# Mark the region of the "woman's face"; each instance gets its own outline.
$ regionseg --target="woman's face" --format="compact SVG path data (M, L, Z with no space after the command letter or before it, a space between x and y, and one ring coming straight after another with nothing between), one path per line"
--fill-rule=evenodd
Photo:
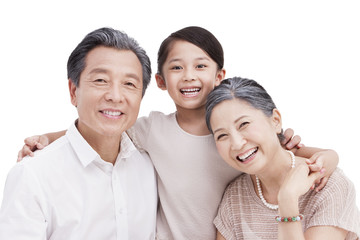
M253 107L245 101L236 99L226 100L215 106L212 112L210 121L213 131L217 149L223 159L231 166L237 170L251 174L257 174L264 170L278 150L281 146L277 134L281 132L281 118L279 112L275 109L272 116L268 117L260 110Z

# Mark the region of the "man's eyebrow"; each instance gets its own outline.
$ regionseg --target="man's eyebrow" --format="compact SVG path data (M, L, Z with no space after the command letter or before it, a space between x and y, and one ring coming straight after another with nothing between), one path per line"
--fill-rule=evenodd
M106 69L102 68L95 68L93 69L89 72L89 74L100 73L104 73L106 74L110 72ZM140 79L142 78L137 75L139 74L131 73L127 73L125 76L129 78L132 78L138 81L142 80Z
M127 75L126 73L126 77L132 78L136 80L136 81L140 81L142 79L136 74L132 73L128 73Z
M103 68L96 68L92 69L89 73L91 74L96 73L108 73L108 70L107 70Z

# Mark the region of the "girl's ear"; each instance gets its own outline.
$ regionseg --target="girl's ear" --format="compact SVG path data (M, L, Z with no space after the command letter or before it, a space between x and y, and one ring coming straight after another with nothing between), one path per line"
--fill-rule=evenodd
M71 99L71 103L76 107L77 107L77 103L76 92L77 87L75 85L70 78L68 81L69 90Z
M157 83L158 88L160 88L162 90L167 90L166 83L163 77L159 74L155 74L155 78Z
M273 109L273 113L271 119L272 119L272 123L275 129L277 134L280 134L282 130L282 122L281 115L278 109L274 108L276 109Z
M218 71L217 72L215 84L215 86L218 86L221 82L221 81L225 79L226 70L224 69L222 69Z

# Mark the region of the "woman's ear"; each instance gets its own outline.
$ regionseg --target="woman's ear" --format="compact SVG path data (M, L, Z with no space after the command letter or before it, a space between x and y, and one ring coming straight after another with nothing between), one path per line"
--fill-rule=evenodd
M70 78L68 81L69 90L71 99L71 103L76 107L77 107L77 103L76 92L77 87L76 86Z
M218 70L216 75L215 86L218 86L221 82L221 81L225 79L226 71L225 69L220 69L222 70Z
M166 85L166 83L164 79L161 75L157 73L156 75L155 73L155 77L157 84L158 88L160 88L162 90L167 90Z
M273 113L271 119L272 119L272 123L275 129L277 134L280 134L282 130L282 122L281 115L278 109L274 108L276 109L273 109Z

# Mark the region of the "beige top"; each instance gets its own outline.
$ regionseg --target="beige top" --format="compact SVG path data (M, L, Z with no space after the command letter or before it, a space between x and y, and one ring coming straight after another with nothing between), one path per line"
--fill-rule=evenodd
M253 184L249 175L243 174L232 183L227 188L220 206L219 211L214 223L219 231L227 240L240 239L277 239L277 223L274 217L278 215L277 210L271 210L265 206L255 192ZM346 239L357 239L360 235L360 214L355 202L355 190L353 185L340 169L336 169L330 178L326 186L318 193L311 190L299 198L299 210L304 216L302 223L304 232L309 228L315 226L335 226L350 231Z
M128 132L134 140L135 145L140 146L148 152L152 160L158 175L157 179L158 183L158 190L160 201L157 223L157 233L158 239L201 240L208 240L215 239L216 231L213 221L215 217L223 194L228 183L238 176L239 172L233 169L224 162L218 154L216 148L212 135L200 136L195 136L187 133L181 129L176 120L175 113L168 115L158 112L152 112L147 118L139 118L134 127Z

